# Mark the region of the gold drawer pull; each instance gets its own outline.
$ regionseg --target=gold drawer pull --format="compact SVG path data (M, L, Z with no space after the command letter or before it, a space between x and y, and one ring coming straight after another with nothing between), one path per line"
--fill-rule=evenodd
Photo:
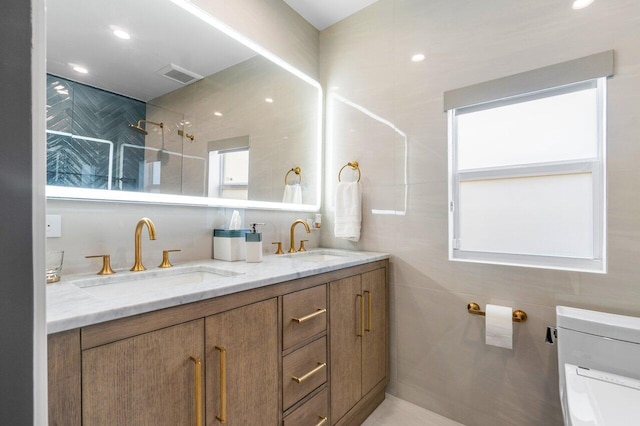
M203 426L203 413L202 409L203 405L202 388L202 362L201 358L197 358L192 356L190 358L194 363L194 372L195 380L194 378L195 388L195 422L196 426Z
M364 303L364 299L363 295L359 294L358 293L355 297L360 299L360 334L356 334L357 337L364 337L365 329L365 317L364 310L365 308Z
M292 318L292 321L296 323L302 323L314 318L322 314L326 313L327 309L318 309L317 311L313 313L300 318Z
M299 378L294 376L293 375L292 380L298 383L301 383L307 379L321 370L325 367L326 367L326 362L321 363L319 362L317 367L300 377Z
M372 330L372 297L370 292L368 291L363 292L365 293L363 294L367 296L368 304L368 311L367 326L364 331L371 332Z
M222 423L226 423L227 419L227 412L226 375L226 348L217 346L214 348L220 352L220 415L215 417Z
M321 419L319 423L316 424L316 426L320 426L326 423L328 419L328 417L319 416L320 420Z

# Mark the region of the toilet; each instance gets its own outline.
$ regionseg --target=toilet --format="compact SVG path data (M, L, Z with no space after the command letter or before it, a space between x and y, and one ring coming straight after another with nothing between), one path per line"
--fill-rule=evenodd
M557 336L560 395L565 425L576 426L623 426L640 424L640 318L611 314L568 307L558 306L556 310L557 316Z

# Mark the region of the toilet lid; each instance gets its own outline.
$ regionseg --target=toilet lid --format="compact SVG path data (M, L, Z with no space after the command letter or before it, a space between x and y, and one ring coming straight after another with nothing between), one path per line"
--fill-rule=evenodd
M615 426L638 425L640 414L640 380L630 378L596 370L588 369L565 363L565 368L567 392L567 402L572 426Z

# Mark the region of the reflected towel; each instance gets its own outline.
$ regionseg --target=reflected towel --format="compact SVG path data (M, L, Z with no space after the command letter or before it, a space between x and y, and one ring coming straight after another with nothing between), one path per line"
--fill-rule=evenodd
M336 195L335 225L334 234L336 238L344 238L355 242L359 241L361 224L361 188L359 182L341 182L337 184Z
M289 185L287 184L284 189L283 203L298 204L302 204L302 192L300 184Z

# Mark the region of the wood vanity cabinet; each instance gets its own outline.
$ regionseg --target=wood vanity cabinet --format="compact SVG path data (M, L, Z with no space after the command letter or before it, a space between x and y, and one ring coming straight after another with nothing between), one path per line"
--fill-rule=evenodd
M267 300L223 312L200 319L142 334L82 351L82 425L215 425L223 422L228 425L273 425L278 423L278 371L277 298Z
M350 412L358 404L363 405L363 398L375 396L388 382L387 358L388 351L387 340L387 301L386 268L380 268L375 270L337 280L330 283L330 311L331 327L330 336L331 354L331 408L332 424L353 424L360 421L357 410Z
M203 425L299 426L324 424L359 425L384 398L384 388L388 381L388 360L387 261L383 260L232 294L49 335L49 420L51 425L77 426L106 425Z
M203 365L196 366L194 359L202 361L204 354L204 320L196 320L118 341L82 351L82 426L125 425L194 425L196 416L196 400L201 397L201 390L196 389L196 374L203 374Z
M277 298L267 300L208 317L205 322L207 370L206 381L206 425L218 425L222 423L229 426L238 425L272 426L278 423L279 381L278 369Z

